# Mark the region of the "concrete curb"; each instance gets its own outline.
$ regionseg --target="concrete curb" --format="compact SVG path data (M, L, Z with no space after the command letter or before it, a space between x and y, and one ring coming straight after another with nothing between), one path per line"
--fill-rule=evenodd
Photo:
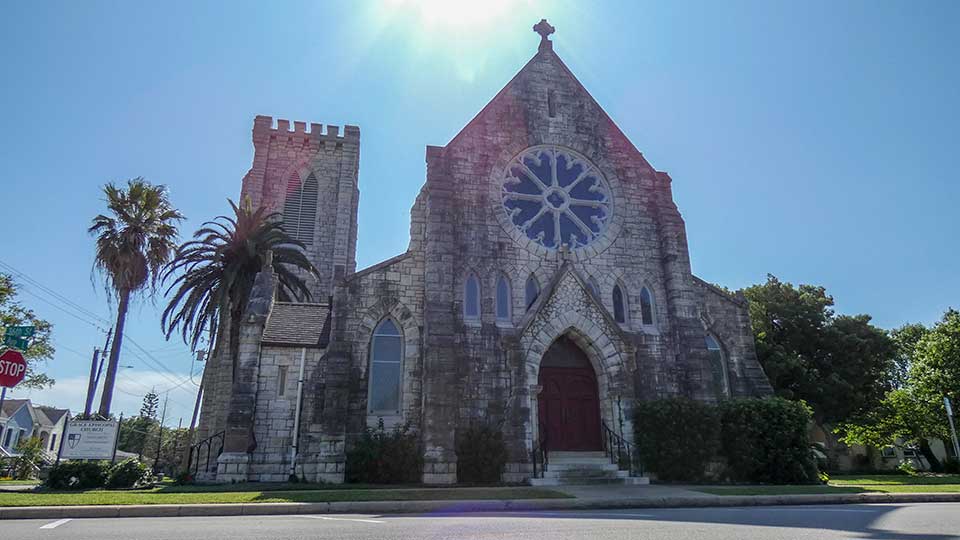
M13 507L0 507L0 519L41 519L86 518L218 516L324 514L348 513L363 514L456 514L480 512L498 512L651 508L730 507L755 506L936 502L960 502L960 493L863 493L859 494L813 495L669 497L624 499L533 499L499 500L423 501L373 501L306 503L255 503L233 504L57 506Z

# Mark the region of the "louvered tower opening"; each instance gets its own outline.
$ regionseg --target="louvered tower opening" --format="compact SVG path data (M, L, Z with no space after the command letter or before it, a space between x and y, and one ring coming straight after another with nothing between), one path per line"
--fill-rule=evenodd
M288 191L284 206L283 217L285 231L294 238L308 245L312 244L314 235L318 198L318 181L312 172L304 182Z

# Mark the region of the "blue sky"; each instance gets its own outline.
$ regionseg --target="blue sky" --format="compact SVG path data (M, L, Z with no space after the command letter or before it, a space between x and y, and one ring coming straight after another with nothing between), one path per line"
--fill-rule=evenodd
M530 27L543 16L556 27L555 50L654 166L672 174L675 198L686 221L694 273L734 289L762 281L769 271L785 280L825 285L843 313L870 313L881 327L936 320L947 307L960 305L958 241L960 189L954 170L960 121L960 4L953 2L538 2L491 0L471 5L396 0L383 2L22 2L5 4L0 22L1 105L0 160L4 222L0 260L106 321L113 317L98 281L91 282L92 242L84 230L102 207L100 185L137 176L168 185L174 202L189 218L184 233L226 210L252 160L251 127L255 114L361 128L359 267L366 266L406 250L409 209L424 178L424 146L446 144L535 52L538 38ZM160 335L157 306L145 299L132 309L127 333L149 353L125 345L117 404L133 414L147 388L172 388L169 414L188 423L195 385L184 381L192 366L187 348ZM76 409L81 403L90 350L104 338L96 326L108 327L31 283L24 283L22 301L55 323L56 358L47 366L59 385L32 398Z

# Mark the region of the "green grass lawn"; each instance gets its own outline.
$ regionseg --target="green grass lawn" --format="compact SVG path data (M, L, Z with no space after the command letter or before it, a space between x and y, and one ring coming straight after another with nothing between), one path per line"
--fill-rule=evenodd
M4 479L0 479L0 486L9 485L37 485L40 483L39 480L26 480Z
M358 489L353 485L331 487L305 484L277 485L238 484L220 486L165 486L144 490L94 490L77 492L40 490L26 493L0 493L0 506L124 505L158 504L264 503L275 502L396 501L453 500L536 499L551 498L568 498L565 494L550 490L528 487L448 488L407 488L383 487ZM292 490L285 490L280 487L298 486Z
M696 487L696 491L717 495L782 495L865 493L873 492L880 493L960 493L960 475L925 475L921 476L893 475L851 475L832 477L828 485L791 485L779 486L769 485L747 486L722 486Z

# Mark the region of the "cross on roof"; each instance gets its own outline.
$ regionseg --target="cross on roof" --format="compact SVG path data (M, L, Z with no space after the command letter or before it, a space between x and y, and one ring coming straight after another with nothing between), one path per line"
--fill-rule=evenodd
M541 36L540 48L550 47L548 37L551 34L555 32L555 28L548 23L546 19L541 19L540 22L533 26L533 30Z

